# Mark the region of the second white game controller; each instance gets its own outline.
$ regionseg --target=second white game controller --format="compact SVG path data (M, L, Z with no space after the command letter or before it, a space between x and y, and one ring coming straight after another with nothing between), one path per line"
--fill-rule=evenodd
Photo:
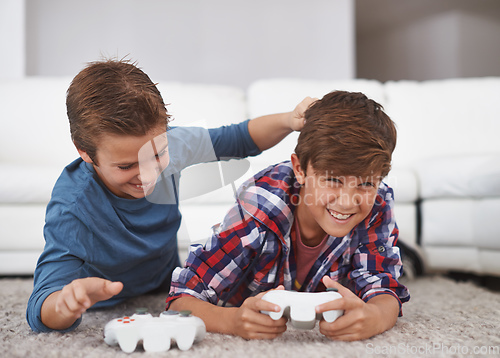
M267 292L262 299L280 306L281 310L277 312L262 311L262 313L268 314L272 319L277 320L284 316L290 319L292 325L297 328L302 329L314 329L317 320L321 319L321 314L316 314L315 307L321 304L342 298L336 289L328 289L327 292L303 292L280 290L275 290ZM333 322L339 317L343 315L344 310L332 310L323 312L322 316L328 322Z
M191 311L166 311L161 313L159 317L154 317L145 310L139 310L134 315L115 319L107 323L104 329L104 341L109 345L114 345L118 344L122 350L127 353L133 352L136 348L138 342L142 341L145 352L161 352L170 350L171 340L174 339L179 349L184 350L188 350L194 342L200 342L205 336L206 332L206 328L203 321L199 318L191 315Z

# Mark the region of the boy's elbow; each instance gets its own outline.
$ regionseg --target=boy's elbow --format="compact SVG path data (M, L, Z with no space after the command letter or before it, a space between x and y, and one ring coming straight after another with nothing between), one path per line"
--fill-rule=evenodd
M36 314L36 306L35 302L36 302L35 298L32 294L28 301L25 318L28 324L32 331L36 333L40 333L44 330L41 329L43 325L40 318L40 313Z
M39 300L43 299L43 297L32 295L29 300L26 311L26 320L29 326L33 332L38 333L42 333L59 332L64 333L72 331L78 327L82 320L81 317L68 327L66 329L58 330L47 327L43 322L41 318L41 305L37 305Z

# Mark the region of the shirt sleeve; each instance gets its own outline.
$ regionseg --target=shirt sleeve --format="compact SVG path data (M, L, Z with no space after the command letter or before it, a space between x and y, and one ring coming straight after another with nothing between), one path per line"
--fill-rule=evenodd
M86 230L84 225L79 225L79 221L69 214L64 214L57 210L47 212L47 222L44 229L44 233L46 241L45 248L38 261L34 276L34 288L27 305L26 318L28 323L34 332L47 332L54 331L43 324L41 318L41 308L46 298L51 294L62 289L67 284L81 276L81 268L83 264L83 260L78 257L78 246L74 240L78 240L82 235L85 236ZM80 323L82 319L78 319L72 326L59 332L66 332L75 329Z
M254 156L260 154L261 152L254 142L249 133L248 128L248 124L249 120L247 120L238 124L234 124L213 129L209 129L209 132L213 147L217 158L244 158L248 156Z
M385 190L380 191L371 214L366 220L365 229L358 232L360 243L355 251L352 264L353 268L348 277L353 284L355 293L366 302L377 295L384 294L391 294L397 299L400 305L400 316L401 314L401 304L409 300L410 296L407 288L398 281L402 271L402 263L399 249L396 245L399 233L393 213L393 207L394 203L392 189L386 187Z
M165 175L175 174L192 165L202 163L233 158L243 158L260 154L261 152L252 139L248 130L248 120L237 124L210 129L206 129L201 127L172 127L167 133L170 162L164 172Z

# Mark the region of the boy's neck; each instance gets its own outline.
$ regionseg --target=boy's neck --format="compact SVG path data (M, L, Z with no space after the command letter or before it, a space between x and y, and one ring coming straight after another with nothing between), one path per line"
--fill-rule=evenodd
M327 234L317 223L313 217L310 214L307 208L303 205L302 201L297 207L295 213L295 219L298 223L298 228L300 232L300 238L302 242L305 246L312 247L319 245Z

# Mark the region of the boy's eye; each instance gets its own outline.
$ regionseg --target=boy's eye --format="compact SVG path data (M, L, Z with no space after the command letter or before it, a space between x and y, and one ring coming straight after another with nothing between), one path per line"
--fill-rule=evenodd
M327 177L327 181L335 184L342 184L342 182L340 178L332 177L328 178Z
M123 166L119 166L117 167L121 170L128 170L132 168L133 166L133 164L129 164L131 165Z
M154 156L157 158L164 156L167 152L167 149L165 149L163 150Z
M362 187L368 188L375 187L375 184L371 182L365 182L359 185Z

